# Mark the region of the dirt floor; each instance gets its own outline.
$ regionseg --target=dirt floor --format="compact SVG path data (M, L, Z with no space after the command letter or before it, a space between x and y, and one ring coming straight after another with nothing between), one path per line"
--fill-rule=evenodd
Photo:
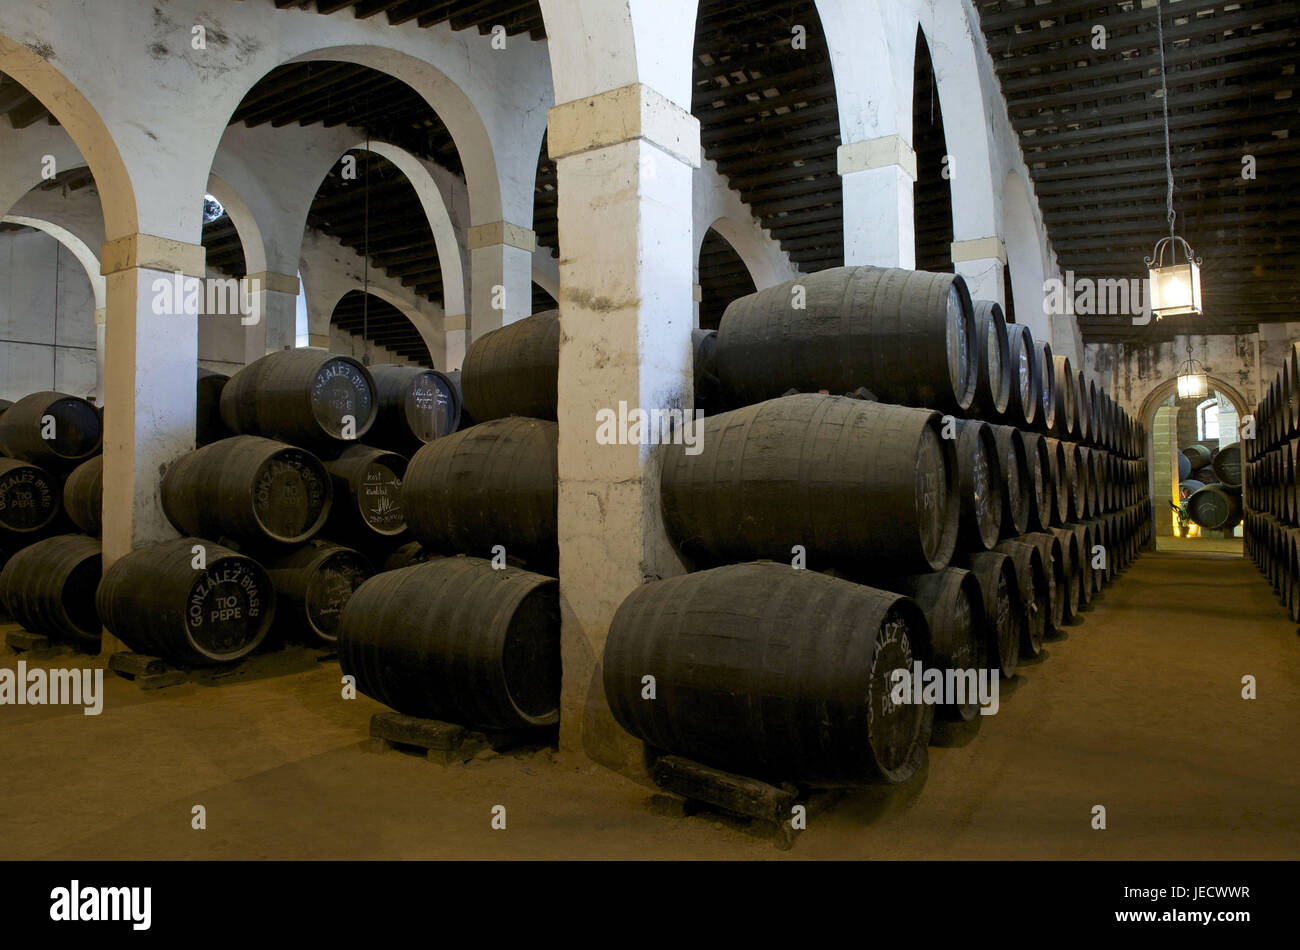
M668 817L647 807L652 790L592 764L564 763L548 752L487 756L445 767L401 752L368 752L367 722L381 706L365 698L341 700L338 664L299 649L259 658L231 675L149 692L108 672L104 714L92 718L67 707L0 706L0 858L526 858L803 858L1289 858L1300 852L1300 639L1253 565L1240 559L1147 554L1098 599L1084 618L1003 690L1001 711L931 750L928 768L910 788L853 793L811 819L791 851L778 850L768 834L716 814ZM506 805L507 829L489 827L494 805ZM1256 676L1258 699L1243 700L1241 678ZM207 830L191 829L192 806L206 808ZM1092 830L1092 809L1106 806L1107 830ZM78 660L65 653L40 665L71 666ZM17 657L5 648L0 666L14 668Z

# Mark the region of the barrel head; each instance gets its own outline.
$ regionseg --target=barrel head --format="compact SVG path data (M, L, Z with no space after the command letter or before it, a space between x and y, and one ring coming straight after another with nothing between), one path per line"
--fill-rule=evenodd
M57 478L37 466L16 460L0 458L0 529L17 534L29 534L40 530L52 522L59 513L61 493Z
M286 542L304 540L318 529L328 511L331 498L329 479L314 456L296 448L286 448L265 461L258 471L255 482L253 505L255 516L271 538Z
M329 360L319 367L311 384L311 400L313 414L324 431L335 439L360 438L369 428L374 416L374 398L372 382L363 367L352 359L339 357ZM348 416L352 419L352 434L345 435L345 426Z
M215 559L196 577L186 600L186 636L192 646L203 658L214 661L228 661L240 658L253 650L265 636L274 601L272 584L264 569L256 562L242 555Z

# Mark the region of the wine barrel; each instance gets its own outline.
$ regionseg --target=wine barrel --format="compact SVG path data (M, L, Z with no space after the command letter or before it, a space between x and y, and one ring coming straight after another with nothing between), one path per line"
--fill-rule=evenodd
M65 481L62 498L64 509L71 520L81 531L88 535L98 536L101 532L102 520L103 473L103 456L99 454L78 466Z
M726 407L717 370L717 331L709 329L694 329L692 334L693 371L694 385L694 409L709 415L724 411Z
M528 317L485 334L471 344L464 358L461 379L466 409L477 423L514 415L554 421L557 417L560 325L558 311L548 311Z
M198 366L196 386L196 447L204 446L236 434L227 427L221 415L221 394L230 377Z
M1054 438L1043 436L1042 441L1046 448L1049 461L1048 477L1052 485L1053 507L1051 511L1053 526L1059 526L1069 519L1070 489L1067 482L1066 443Z
M1083 554L1079 538L1069 526L1054 526L1049 531L1060 541L1062 571L1065 581L1064 596L1062 600L1062 623L1068 623L1080 617L1078 591L1080 584L1079 577L1081 570Z
M956 275L862 266L830 268L734 300L724 312L718 333L717 367L727 398L735 405L747 405L782 395L788 391L847 393L865 387L883 402L965 413L972 405L977 382L976 332L972 306L964 279ZM794 309L801 299L806 308Z
M298 544L310 539L326 522L332 501L331 479L320 460L306 450L256 436L235 436L195 450L168 466L161 483L162 508L169 520L180 532L204 537L227 538L254 545L267 543Z
M101 447L102 423L95 406L81 398L57 392L45 391L31 394L15 402L0 418L0 453L35 464L56 472L67 471L99 452Z
M1072 362L1068 356L1056 355L1053 357L1054 369L1054 378L1056 385L1056 406L1054 431L1062 438L1074 439L1078 433L1078 405L1077 378Z
M1034 488L1026 444L1019 430L1009 426L993 425L991 428L996 442L1000 469L1002 474L1002 519L1001 532L1003 536L1018 536L1028 530L1031 502L1030 496Z
M435 370L414 366L383 364L368 367L375 384L376 417L365 439L368 444L408 456L427 443L456 431L459 427L461 408L459 389L448 376Z
M318 450L335 450L365 437L376 417L375 383L366 367L353 358L314 349L296 349L273 352L254 361L232 376L222 389L220 407L223 421L231 432L267 437Z
M1081 369L1076 369L1074 373L1076 406L1075 411L1075 438L1084 446L1092 443L1092 409L1089 385Z
M1014 540L1035 545L1039 551L1048 583L1048 608L1044 631L1046 636L1053 636L1060 632L1063 624L1067 593L1064 558L1064 554L1060 540L1050 529L1031 533Z
M214 543L193 536L141 547L118 559L106 571L94 598L103 626L137 652L160 657L182 666L214 664L238 660L252 651L263 641L274 615L275 593L266 571L254 560Z
M696 455L687 454L685 446L668 446L660 479L663 519L669 535L685 555L711 563L765 559L789 561L793 545L804 545L810 566L866 567L900 571L944 568L952 554L957 534L956 462L951 442L943 440L939 413L823 394L797 394L705 418ZM992 513L994 533L1001 522L999 507ZM991 432L987 443L996 451Z
M1075 442L1063 441L1062 445L1065 463L1063 473L1068 505L1068 515L1067 520L1076 521L1084 517L1087 489L1087 475L1079 445Z
M1007 414L1012 389L1017 383L1010 347L1007 325L1001 306L996 302L980 300L973 303L976 332L975 354L976 388L971 414L989 420L1000 420Z
M1222 446L1215 452L1212 458L1212 466L1213 470L1223 484L1230 487L1240 487L1242 483L1242 456L1240 442L1230 445Z
M509 567L495 571L488 560L458 557L438 559L374 576L356 589L343 612L338 630L338 653L343 674L355 676L358 690L404 714L491 729L546 726L557 722L560 687L560 616L558 582L551 578Z
M333 642L337 639L340 616L357 588L374 573L372 566L358 551L331 542L313 541L296 551L265 562L264 566L274 588L278 607L276 622L307 631L320 641Z
M50 537L17 551L0 570L0 599L13 619L28 631L83 647L97 647L100 641L100 622L95 610L94 596L101 577L101 549L98 541L83 535L70 534Z
M959 509L956 547L963 551L991 549L997 542L1003 523L1002 472L996 440L989 425L980 421L958 420L956 445Z
M363 538L370 540L400 537L407 528L401 498L402 480L408 465L407 459L399 454L365 445L355 445L345 450L337 459L322 463L331 478L333 496L326 530L332 537L344 539Z
M911 597L922 610L929 630L929 664L940 670L977 671L989 668L988 644L985 634L982 593L978 581L969 571L957 568L947 568L940 571L901 578L884 583L885 588ZM978 684L963 678L965 702L954 702L943 707L949 718L971 722L979 713Z
M1094 571L1093 564L1095 541L1091 527L1087 523L1075 522L1066 526L1075 534L1079 547L1079 558L1076 578L1078 583L1077 590L1078 604L1080 610L1092 602L1094 586Z
M1034 531L1045 531L1052 523L1055 503L1052 461L1046 439L1040 434L1022 431L1021 436L1025 446L1030 481L1029 502L1029 526Z
M1040 396L1041 382L1039 361L1031 332L1027 327L1015 324L1007 324L1010 360L1013 368L1013 380L1007 412L1007 420L1012 424L1023 429L1037 427L1041 411Z
M1037 421L1037 428L1042 432L1058 433L1057 416L1058 384L1055 360L1050 344L1045 341L1036 341L1035 348L1038 362L1040 384L1039 391L1040 409Z
M994 551L1009 557L1014 569L1025 619L1021 629L1020 657L1036 657L1041 653L1048 619L1051 609L1048 577L1039 549L1034 545L1008 539L997 546Z
M1184 501L1193 493L1205 487L1205 484L1195 479L1188 478L1180 480L1179 487L1180 500Z
M1004 554L991 551L983 551L970 556L969 568L980 584L985 613L985 633L992 667L996 667L1003 678L1011 679L1018 664L1023 629L1027 619L1013 562Z
M492 557L492 547L499 545L547 574L557 566L558 432L557 423L521 417L491 420L425 445L409 462L402 488L402 503L411 536L433 551L449 554L465 553Z
M35 536L54 522L61 510L61 492L58 477L36 465L13 458L0 458L0 540L6 540L16 547L25 538Z
M910 598L781 564L762 562L727 566L648 583L632 591L617 610L609 630L603 658L603 686L615 719L629 732L655 747L708 765L775 782L792 781L828 786L907 782L924 762L934 710L930 705L893 702L894 670L913 671L929 633L923 613ZM645 676L654 676L655 699L644 699Z
M1193 472L1199 469L1211 466L1213 458L1211 451L1205 446L1194 443L1182 448L1180 453L1187 458Z
M1204 485L1213 484L1221 484L1221 480L1216 473L1212 466L1206 466L1195 470L1192 474L1192 479L1200 482Z
M1203 528L1214 530L1231 530L1241 521L1241 507L1239 494L1215 485L1208 485L1192 493L1187 500L1186 505L1192 520Z

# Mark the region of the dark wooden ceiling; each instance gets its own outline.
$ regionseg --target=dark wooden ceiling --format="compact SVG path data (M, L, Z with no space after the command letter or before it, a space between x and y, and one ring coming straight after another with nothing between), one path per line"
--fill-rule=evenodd
M729 303L738 298L756 292L756 286L742 259L721 234L711 228L707 232L701 246L699 268L701 294L700 309L700 327L704 329L717 329L724 311Z
M1300 311L1296 249L1300 239L1300 120L1299 75L1300 5L1293 0L1163 0L1177 230L1201 257L1205 315L1134 327L1113 317L1079 317L1085 341L1166 339L1179 332L1209 333L1252 332L1258 323L1294 320ZM1145 278L1143 259L1168 230L1156 10L1149 0L979 0L981 24L1061 267L1094 278ZM1092 49L1093 25L1107 28L1106 50ZM1242 178L1244 155L1256 156L1257 179Z
M428 367L433 366L428 349L418 331L404 314L390 303L374 295L355 290L346 294L336 305L330 323L349 333L353 339L351 354L359 358L369 356L372 362L383 362L386 358L368 349L366 342L381 345L403 357Z
M954 234L950 177L945 177L945 159L948 154L939 99L930 51L922 33L918 31L915 50L913 88L913 145L917 162L917 178L913 190L916 268L920 270L951 273L954 269L951 247Z
M528 33L532 39L545 39L545 31L538 0L400 0L272 0L277 8L297 8L325 14L342 12L349 13L357 19L366 19L382 14L390 25L398 25L414 21L420 28L448 23L453 30L476 28L481 34L489 34L496 25L504 26L508 37Z

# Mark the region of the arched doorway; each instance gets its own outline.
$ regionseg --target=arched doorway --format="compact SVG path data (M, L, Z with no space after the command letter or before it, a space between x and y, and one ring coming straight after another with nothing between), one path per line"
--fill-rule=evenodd
M1241 480L1234 486L1230 477L1225 481L1214 468L1219 452L1238 452L1240 422L1249 410L1244 396L1225 379L1208 373L1205 394L1180 397L1176 378L1168 379L1149 394L1142 406L1141 419L1146 428L1155 542L1158 552L1242 555L1242 529L1239 523L1221 529L1198 524L1188 500L1196 492L1207 486L1226 493L1239 506Z

